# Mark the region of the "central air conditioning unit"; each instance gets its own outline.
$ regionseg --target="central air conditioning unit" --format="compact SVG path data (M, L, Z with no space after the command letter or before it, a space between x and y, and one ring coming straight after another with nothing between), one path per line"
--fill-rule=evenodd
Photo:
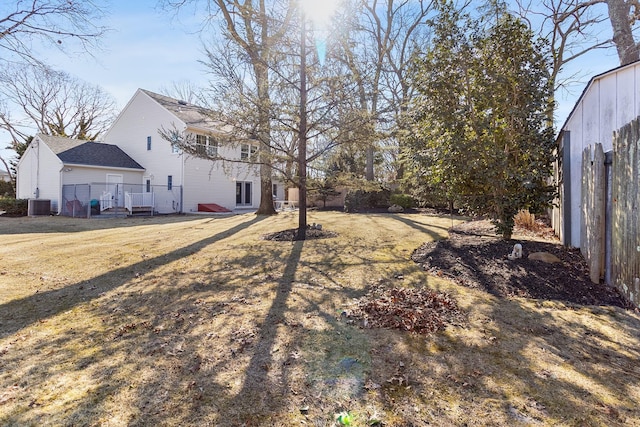
M28 216L43 216L50 215L51 211L51 201L44 199L28 199Z

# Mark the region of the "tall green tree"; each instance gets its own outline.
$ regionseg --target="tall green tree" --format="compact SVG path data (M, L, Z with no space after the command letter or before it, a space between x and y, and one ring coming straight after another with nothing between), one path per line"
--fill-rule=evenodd
M414 176L419 176L423 183L443 190L449 198L461 199L466 206L479 213L490 215L503 237L510 238L513 227L513 218L519 209L529 208L538 209L550 203L554 192L545 183L551 172L554 141L549 112L552 107L552 90L549 77L549 61L544 55L544 41L536 39L525 24L504 11L488 22L463 16L450 5L445 5L434 23L435 37L431 49L416 58L413 80L418 95L410 107L406 137L407 147L405 154Z

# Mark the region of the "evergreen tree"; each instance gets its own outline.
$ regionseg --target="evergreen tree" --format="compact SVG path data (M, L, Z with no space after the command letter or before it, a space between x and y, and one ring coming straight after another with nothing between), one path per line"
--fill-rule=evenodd
M552 93L548 72L549 64L543 53L543 41L535 39L532 33L522 22L505 12L493 16L493 22L486 25L484 21L460 15L453 7L445 5L435 23L435 38L432 48L415 60L414 84L419 95L411 106L406 136L408 147L405 154L414 176L418 176L427 185L443 190L449 199L461 199L464 205L478 213L491 216L503 237L510 238L513 227L513 218L519 209L539 209L549 204L555 194L547 184L552 168L554 141L550 117Z

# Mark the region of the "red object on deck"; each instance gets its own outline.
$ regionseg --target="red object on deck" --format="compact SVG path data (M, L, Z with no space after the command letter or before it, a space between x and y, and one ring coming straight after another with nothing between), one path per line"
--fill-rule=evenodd
M206 212L221 213L225 213L232 212L232 211L217 204L213 203L208 203L204 204L198 204L198 212Z

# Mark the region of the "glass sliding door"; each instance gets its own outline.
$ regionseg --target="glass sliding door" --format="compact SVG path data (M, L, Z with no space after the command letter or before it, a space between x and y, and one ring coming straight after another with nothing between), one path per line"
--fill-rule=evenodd
M252 182L236 182L236 206L252 206Z

